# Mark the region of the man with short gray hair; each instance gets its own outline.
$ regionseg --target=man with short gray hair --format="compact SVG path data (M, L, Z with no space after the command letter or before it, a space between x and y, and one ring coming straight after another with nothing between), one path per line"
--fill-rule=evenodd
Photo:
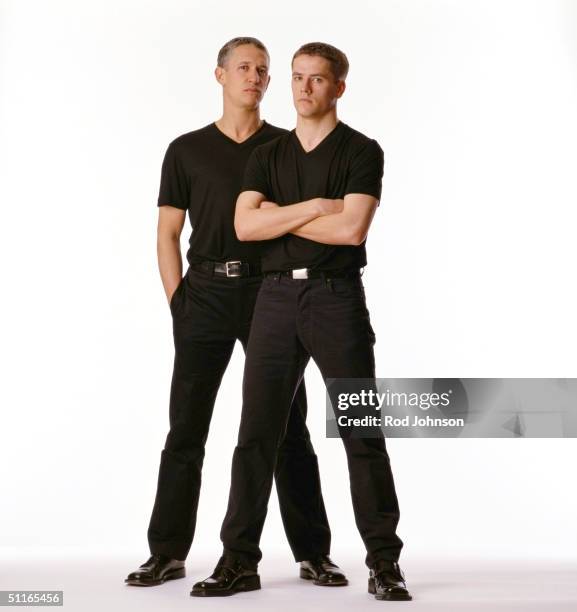
M170 427L161 456L156 496L148 531L151 558L125 579L128 585L151 586L185 576L185 561L194 537L205 445L217 393L237 339L246 349L256 297L262 281L260 243L238 241L234 229L235 202L241 187L245 164L255 147L273 140L286 132L260 119L259 105L269 83L269 55L263 43L253 37L238 37L226 43L219 52L215 76L223 91L223 113L220 119L198 130L186 133L173 140L168 147L163 161L158 202L158 263L172 318L175 353L169 408ZM330 560L330 532L323 502L317 460L305 422L307 409L304 382L295 391L286 430L274 468L282 519L295 560L307 564L316 572L309 576L319 585L346 585L346 578ZM188 269L182 277L180 237L187 212L193 229L187 255ZM217 479L219 486L229 476L223 472Z

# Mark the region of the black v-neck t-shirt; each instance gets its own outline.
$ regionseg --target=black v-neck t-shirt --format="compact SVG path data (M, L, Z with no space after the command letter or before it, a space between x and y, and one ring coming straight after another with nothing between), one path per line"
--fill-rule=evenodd
M280 206L292 204L318 197L339 199L351 193L365 194L380 199L384 160L383 152L378 143L340 121L333 130L310 152L304 150L294 130L269 143L256 148L247 163L242 191L257 191ZM327 245L290 234L263 242L262 259L263 271L283 271L304 268L327 270L362 267L366 265L365 241L360 245Z
M188 211L190 222L193 229L186 258L191 265L206 260L221 262L235 260L256 264L260 263L262 242L242 242L237 239L234 229L234 217L236 200L241 190L244 168L254 148L289 132L264 122L262 126L244 142L238 143L228 137L213 123L200 129L183 134L172 141L167 148L162 166L158 206L168 205Z

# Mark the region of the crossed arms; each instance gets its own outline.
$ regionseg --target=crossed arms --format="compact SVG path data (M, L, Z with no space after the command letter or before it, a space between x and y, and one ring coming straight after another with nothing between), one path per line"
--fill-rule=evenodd
M348 194L342 199L333 199L317 198L285 206L279 206L275 203L267 201L262 193L255 191L243 191L237 199L234 224L237 236L240 241L252 241L269 240L290 233L320 243L336 245L360 245L365 240L378 203L377 199L372 196L361 194Z

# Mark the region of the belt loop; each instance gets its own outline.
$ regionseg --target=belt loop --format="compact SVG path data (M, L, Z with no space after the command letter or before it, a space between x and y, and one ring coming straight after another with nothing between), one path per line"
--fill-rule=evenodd
M327 289L332 293L334 292L334 288L332 282L332 278L325 273L327 272L321 271L321 276Z

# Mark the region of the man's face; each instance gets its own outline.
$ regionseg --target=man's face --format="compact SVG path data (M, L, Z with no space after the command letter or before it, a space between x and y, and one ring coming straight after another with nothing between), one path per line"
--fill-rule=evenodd
M253 109L257 107L262 99L267 88L270 78L268 74L269 60L265 52L251 44L237 46L231 51L224 67L216 67L215 74L217 79L222 86L226 97L236 106Z
M298 114L303 117L321 117L333 109L344 91L345 87L344 81L336 81L330 67L330 62L326 59L318 56L300 55L294 59L292 69L292 87L293 101Z

